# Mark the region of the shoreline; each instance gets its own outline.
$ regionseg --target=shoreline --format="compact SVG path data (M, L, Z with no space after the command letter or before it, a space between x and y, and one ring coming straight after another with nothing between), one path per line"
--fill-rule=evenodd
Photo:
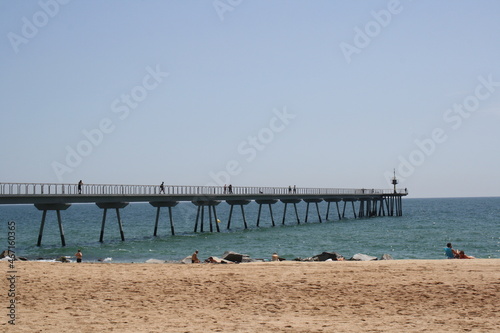
M68 331L89 332L115 330L122 332L250 332L255 331L272 332L417 332L426 331L453 332L470 330L483 332L500 330L499 310L497 304L500 294L500 259L449 260L445 259L404 259L400 260L310 262L289 261L246 263L242 265L117 263L110 266L94 262L66 264L54 262L15 261L17 274L16 287L17 320L15 330L21 332L44 331L53 332ZM8 263L0 262L0 269L6 273L9 268ZM6 290L8 281L0 282L2 292ZM11 328L4 317L0 327ZM7 306L7 299L2 296L2 301Z
M184 262L181 260L166 260L151 258L145 261L120 261L106 260L102 261L98 260L89 261L83 260L80 264L92 264L99 265L110 264L114 265L127 264L142 265L140 264L149 265L226 265L226 263L213 263L202 261L196 264ZM468 261L472 260L476 261L497 260L500 262L500 258L491 258L457 259L429 259L423 258L421 259L392 259L388 260L384 259L370 260L348 260L314 261L286 260L279 261L282 263L320 263L343 262L347 263L366 262L413 262L432 261L430 262L439 261ZM78 264L74 258L69 258L67 262L62 262L56 259L24 260L19 260L17 259L13 262L17 265L25 263L50 263L73 264ZM233 262L229 264L245 265L250 264L257 264L276 263L269 259L262 260L256 259L255 261L249 262ZM0 266L2 262L12 262L7 258L0 260Z

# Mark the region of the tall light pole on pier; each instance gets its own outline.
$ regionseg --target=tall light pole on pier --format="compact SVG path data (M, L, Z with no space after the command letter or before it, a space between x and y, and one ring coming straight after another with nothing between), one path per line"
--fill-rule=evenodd
M394 177L392 179L392 183L394 187L394 193L397 193L396 185L398 184L398 181L396 177L395 170L394 168Z

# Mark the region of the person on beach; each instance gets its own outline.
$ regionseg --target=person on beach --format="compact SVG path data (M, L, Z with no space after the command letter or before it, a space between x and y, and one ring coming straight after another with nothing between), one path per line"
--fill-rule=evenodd
M198 257L198 253L199 251L197 250L192 254L191 261L192 259L192 263L200 263L200 261Z
M459 251L458 255L458 259L475 259L475 257L466 255L462 249L461 251Z
M77 253L75 255L77 262L77 263L81 263L82 261L83 254L82 253L80 249L78 249Z
M83 183L81 179L78 183L78 194L81 194L82 192L82 187Z
M272 256L271 260L274 261L280 261L279 257L277 253L273 253Z
M458 252L458 251L452 248L452 244L451 243L447 243L447 247L443 250L445 250L445 253L448 259L453 259L458 258L459 253Z

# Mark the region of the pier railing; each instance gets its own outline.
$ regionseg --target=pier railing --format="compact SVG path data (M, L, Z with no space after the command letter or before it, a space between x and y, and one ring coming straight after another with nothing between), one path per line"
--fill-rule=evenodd
M164 194L159 185L129 185L107 184L85 184L81 186L81 194L77 184L45 183L0 183L0 195L18 195L22 196L37 195L148 195L228 195L232 194L241 195L257 195L261 194L274 195L298 194L299 195L371 195L395 194L393 189L367 189L337 188L307 188L299 187L295 188L283 187L257 187L235 186L231 188L222 186L200 186L178 185L164 185ZM405 194L407 190L398 189L396 193L401 194Z

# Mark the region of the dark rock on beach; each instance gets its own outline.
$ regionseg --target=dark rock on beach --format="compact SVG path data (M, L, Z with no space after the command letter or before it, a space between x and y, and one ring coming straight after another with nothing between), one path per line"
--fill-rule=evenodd
M252 260L249 255L241 254L231 251L227 251L223 254L222 259L230 261L239 263L244 262L252 262Z
M343 257L343 256L335 252L323 252L320 254L316 255L312 257L314 261L325 261L329 259L336 261Z
M308 262L313 261L325 261L330 259L334 261L343 260L344 258L343 256L336 252L322 252L322 253L311 257L305 258L297 258L293 260L296 261L304 261Z

